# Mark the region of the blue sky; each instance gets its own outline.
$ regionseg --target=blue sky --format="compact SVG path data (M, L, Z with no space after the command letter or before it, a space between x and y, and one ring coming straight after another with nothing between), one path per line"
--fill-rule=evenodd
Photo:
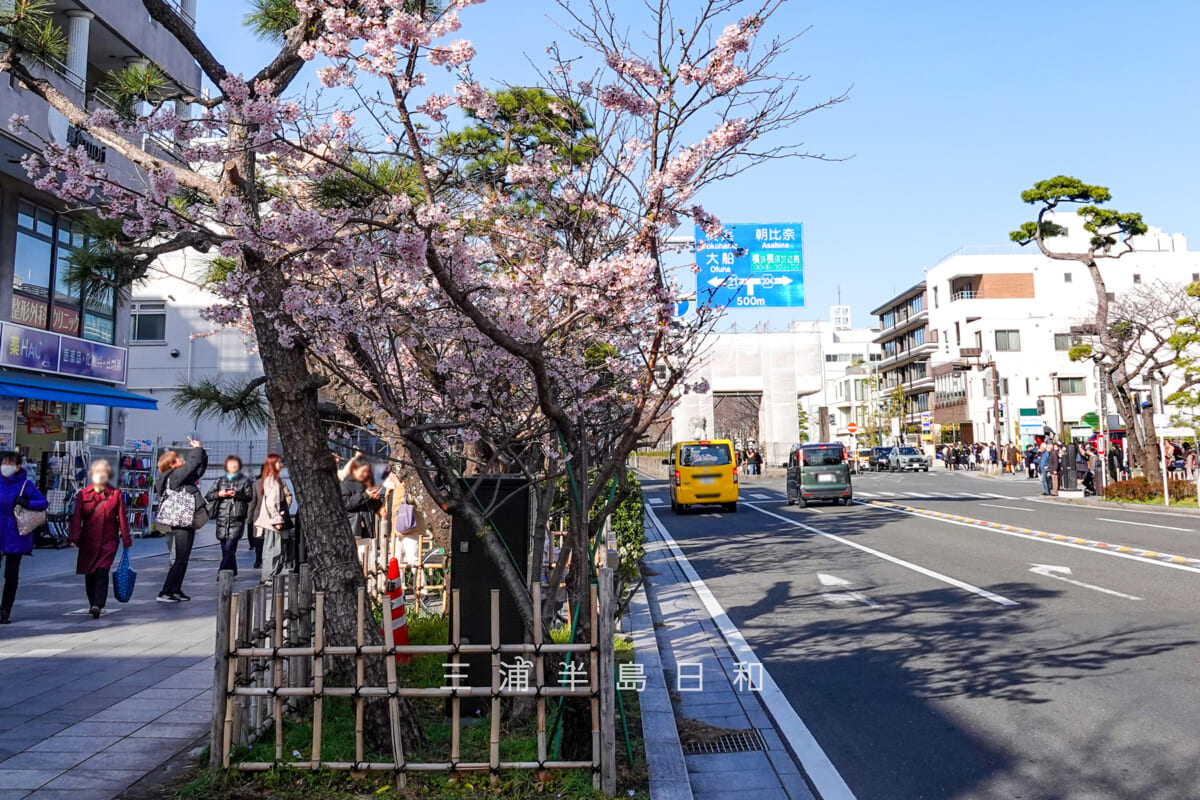
M922 269L961 245L998 244L1029 214L1018 193L1038 179L1064 173L1112 188L1115 208L1142 211L1149 224L1197 238L1191 248L1200 250L1200 149L1200 98L1194 32L1200 24L1200 4L1190 0L1091 0L972 2L957 0L841 0L819 3L790 0L772 21L781 36L812 28L794 44L786 68L810 76L803 96L813 103L849 88L849 101L800 121L794 136L811 151L850 159L839 163L803 160L774 164L731 181L700 200L728 222L804 221L806 309L729 312L740 327L764 318L777 325L792 319L824 319L838 295L853 307L855 325L869 324L868 311L891 294L921 280ZM480 78L519 83L532 75L529 59L541 64L548 42L570 40L549 18L562 15L548 0L492 0L464 11L462 37L473 39L479 51L475 69ZM244 0L210 0L200 3L198 26L220 59L248 73L261 64L267 50L234 24L246 10ZM642 0L612 0L626 26L637 31Z

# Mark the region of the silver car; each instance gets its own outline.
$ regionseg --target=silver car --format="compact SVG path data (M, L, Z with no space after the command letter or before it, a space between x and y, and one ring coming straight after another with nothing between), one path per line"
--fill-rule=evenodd
M888 456L889 471L921 471L928 472L930 467L930 459L915 447L905 446L892 448Z

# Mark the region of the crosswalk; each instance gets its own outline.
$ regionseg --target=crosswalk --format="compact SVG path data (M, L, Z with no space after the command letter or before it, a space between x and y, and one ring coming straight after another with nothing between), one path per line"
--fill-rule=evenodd
M995 499L1018 500L1023 498L987 492L910 492L868 491L856 490L855 497L870 499L889 499L950 500L974 500Z

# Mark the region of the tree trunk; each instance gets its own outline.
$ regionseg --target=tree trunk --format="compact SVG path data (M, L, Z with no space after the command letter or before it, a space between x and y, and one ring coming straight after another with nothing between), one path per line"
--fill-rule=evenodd
M285 454L298 505L299 526L305 541L315 589L325 593L325 636L331 646L353 646L356 641L357 621L356 617L357 591L365 582L343 505L332 452L327 448L327 432L318 408L319 380L310 372L303 347L296 342L289 348L281 344L274 322L283 306L283 278L278 266L246 256L248 270L257 277L257 292L250 293L249 302L267 387L267 395ZM367 704L367 724L373 745L384 752L391 750L386 700ZM408 748L424 741L423 731L408 702L401 700L401 734ZM366 678L372 686L386 686L385 663L381 657L366 660ZM368 644L381 645L382 638L372 619L366 630ZM334 672L349 679L351 658L334 664Z

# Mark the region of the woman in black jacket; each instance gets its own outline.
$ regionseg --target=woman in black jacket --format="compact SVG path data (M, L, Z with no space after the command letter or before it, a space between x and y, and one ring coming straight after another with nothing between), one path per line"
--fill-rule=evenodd
M382 488L373 485L371 465L366 460L356 458L350 462L346 476L341 483L341 495L353 535L359 539L369 539L375 536L375 525L382 502L380 497Z
M208 457L200 442L189 438L190 451L185 459L174 451L165 452L158 460L160 491L185 491L194 496L196 513L191 526L171 528L167 534L175 556L156 600L165 603L177 603L191 598L182 591L182 584L185 577L197 527L206 521L204 498L197 485L207 469Z
M246 523L249 507L254 498L253 485L248 477L241 473L242 462L239 456L229 455L224 462L225 474L216 480L206 495L211 515L216 522L216 535L223 551L219 570L232 570L236 576L237 570L236 551Z

